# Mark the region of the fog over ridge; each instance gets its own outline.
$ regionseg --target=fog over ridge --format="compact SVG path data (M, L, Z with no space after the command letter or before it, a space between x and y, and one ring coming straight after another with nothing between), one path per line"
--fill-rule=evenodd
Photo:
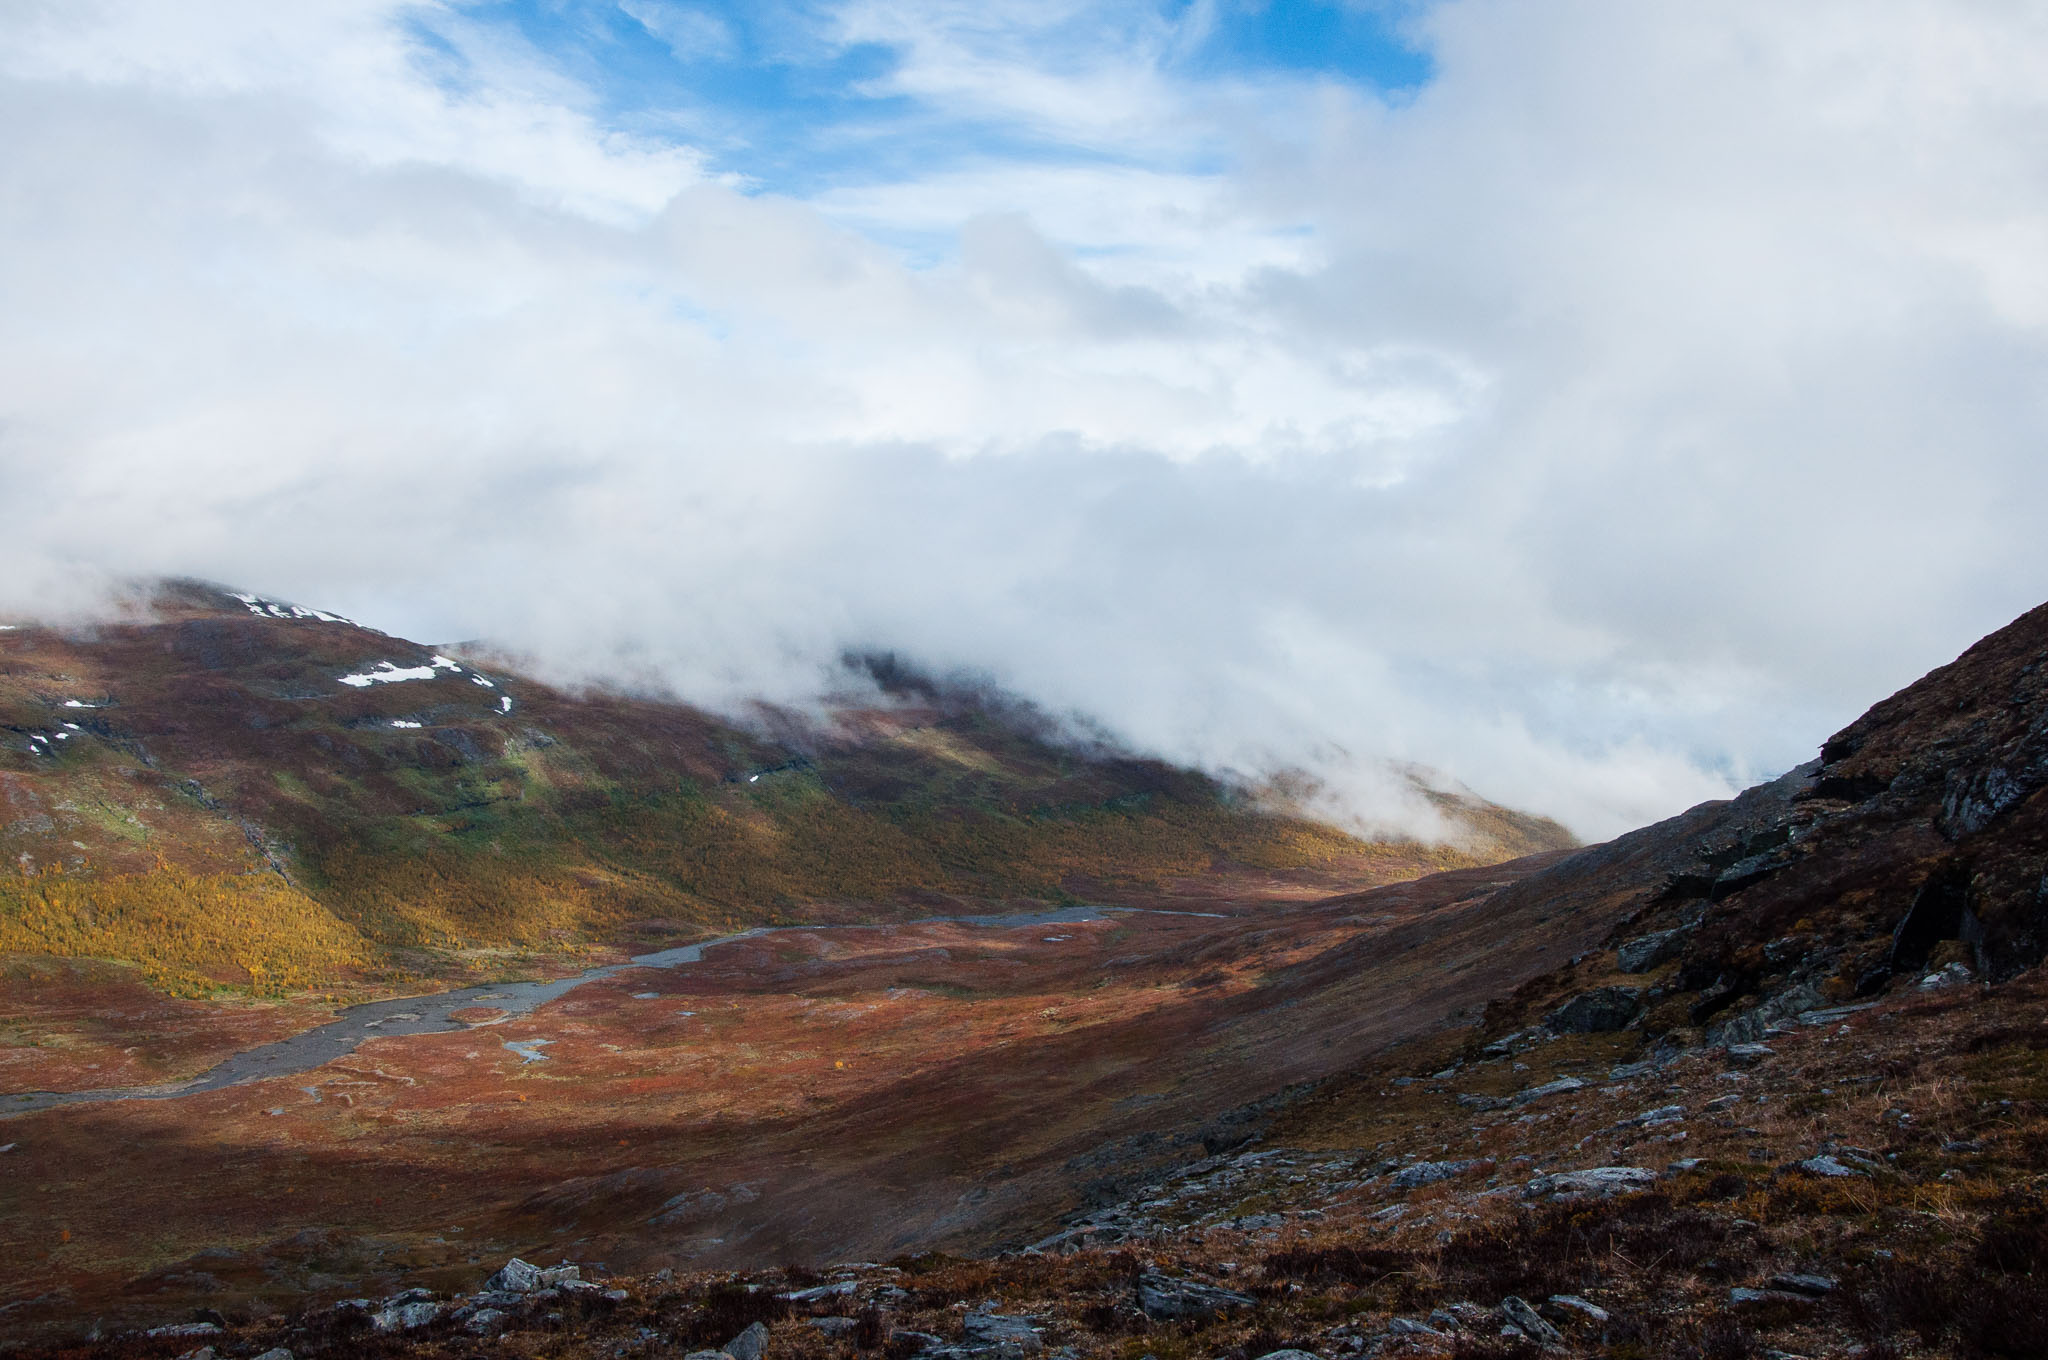
M1231 772L1305 769L1364 821L1433 830L1397 771L1411 762L1597 838L1781 771L1854 714L2048 595L2048 386L2048 22L2021 5L1883 0L1657 6L1464 0L1399 10L1433 74L1412 92L1298 72L1201 74L1179 62L1203 7L843 2L787 11L786 45L892 44L871 93L1013 139L870 167L825 184L774 181L702 106L628 120L579 69L468 4L106 3L0 8L0 620L79 607L115 577L190 574L321 607L421 641L490 637L568 682L623 678L718 707L814 699L850 647L986 675L1055 712L1085 713L1137 748ZM721 43L707 8L636 1L619 12L679 45Z

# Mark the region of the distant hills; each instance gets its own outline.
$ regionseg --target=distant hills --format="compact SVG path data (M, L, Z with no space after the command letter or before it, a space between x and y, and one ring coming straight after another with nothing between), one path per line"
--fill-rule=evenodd
M929 914L935 902L1059 901L1198 874L1222 862L1278 872L1338 872L1353 886L1572 845L1558 824L1460 795L1430 794L1465 837L1461 846L1365 841L1199 774L1097 743L1074 743L1031 706L998 694L931 681L892 658L861 658L884 699L813 721L769 712L747 727L679 703L613 693L569 694L522 675L481 651L433 648L361 627L327 612L192 582L164 583L134 621L59 629L20 619L0 635L0 952L110 958L138 963L155 985L188 995L224 987L266 992L404 985L426 976L500 975L590 949L766 922Z

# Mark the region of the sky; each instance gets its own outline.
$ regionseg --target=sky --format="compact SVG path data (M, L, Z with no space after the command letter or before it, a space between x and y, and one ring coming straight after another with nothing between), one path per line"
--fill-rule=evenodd
M1368 825L1432 832L1401 772L1415 768L1602 838L1785 770L1857 713L2048 595L2048 10L2017 0L1383 0L753 0L294 0L0 0L0 619L67 616L132 576L193 575L339 612L421 641L492 638L556 679L651 687L728 710L754 699L800 704L834 688L849 647L985 676L1148 751L1250 778L1296 769L1321 782L1325 810Z

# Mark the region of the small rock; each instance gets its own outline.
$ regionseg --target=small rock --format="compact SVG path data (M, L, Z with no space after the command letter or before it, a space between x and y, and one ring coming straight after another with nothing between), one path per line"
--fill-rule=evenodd
M1723 1050L1728 1060L1742 1066L1749 1066L1775 1055L1775 1050L1764 1044L1751 1042L1730 1044Z
M758 1321L751 1324L722 1347L723 1353L735 1360L761 1360L768 1338L768 1330L764 1324Z
M222 1329L219 1325L211 1322L191 1322L189 1323L170 1324L145 1331L143 1335L150 1338L179 1338L212 1336L219 1335Z
M254 1360L296 1360L289 1348L276 1347L261 1353L254 1357Z
M504 1329L509 1316L506 1312L495 1308L480 1308L463 1323L464 1329L471 1334L485 1337L494 1336Z
M1581 1079L1573 1077L1566 1077L1518 1092L1512 1098L1514 1105L1524 1105L1557 1094L1561 1094L1581 1089L1588 1084Z
M1414 1163L1395 1173L1390 1179L1390 1185L1397 1189L1414 1189L1459 1175L1490 1162L1484 1159L1474 1160Z
M802 1303L815 1302L855 1293L859 1287L856 1280L846 1280L784 1293L778 1296L787 1301Z
M1845 1164L1828 1154L1821 1154L1793 1164L1793 1168L1813 1175L1828 1177L1868 1177L1868 1172Z
M1735 1287L1730 1290L1729 1303L1734 1306L1787 1303L1810 1304L1814 1301L1809 1296L1783 1291L1742 1287Z
M1685 1107L1681 1105L1668 1105L1640 1113L1628 1122L1633 1125L1647 1127L1683 1121L1686 1115Z
M1247 1296L1193 1280L1177 1278L1148 1272L1137 1277L1135 1289L1138 1306L1147 1316L1156 1320L1211 1319L1254 1305L1254 1300Z
M1834 1291L1838 1283L1834 1278L1812 1273L1782 1273L1772 1277L1770 1284L1772 1288L1815 1297L1823 1296Z
M214 1347L209 1345L200 1347L177 1356L177 1360L218 1360L218 1354Z
M1644 1168L1613 1166L1539 1176L1530 1182L1524 1192L1527 1198L1550 1198L1601 1197L1647 1188L1657 1180L1656 1173Z
M1666 1175L1674 1175L1694 1170L1703 1164L1704 1158L1687 1158L1672 1162L1666 1168Z
M1321 1360L1314 1353L1291 1348L1269 1352L1257 1358L1259 1360Z
M558 1286L571 1282L581 1282L580 1268L576 1265L565 1262L555 1267L543 1268L538 1271L539 1286L545 1288Z
M484 1286L485 1290L519 1293L530 1292L541 1287L541 1269L516 1257L502 1267L487 1280Z
M1391 1335L1402 1335L1442 1336L1446 1333L1419 1320L1402 1317L1395 1317L1389 1322L1387 1330Z
M1541 1345L1552 1346L1562 1344L1563 1336L1530 1305L1518 1296L1509 1295L1501 1300L1500 1311L1507 1323L1517 1329L1525 1336Z
M1706 1113L1717 1113L1728 1109L1741 1103L1744 1097L1739 1093L1732 1093L1717 1097L1707 1102L1703 1108Z
M1577 1315L1595 1323L1604 1324L1611 1320L1611 1316L1607 1310L1579 1296L1566 1294L1551 1295L1547 1301L1545 1311L1554 1319L1561 1320L1572 1315Z
M1941 1149L1944 1154L1954 1155L1981 1152L1983 1145L1980 1140L1972 1139L1952 1140L1943 1143Z
M1960 962L1955 962L1936 972L1926 975L1919 983L1919 989L1925 991L1940 990L1968 983L1974 978L1971 970Z
M1007 1354L1035 1355L1044 1347L1031 1318L984 1313L970 1313L963 1320L963 1331L968 1341L984 1347L999 1347Z
M858 1330L860 1324L857 1318L839 1316L808 1318L805 1324L824 1334L833 1337L846 1336Z

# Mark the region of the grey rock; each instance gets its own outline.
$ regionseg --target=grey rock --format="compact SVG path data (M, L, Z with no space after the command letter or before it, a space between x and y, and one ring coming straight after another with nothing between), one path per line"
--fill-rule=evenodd
M1390 1322L1387 1329L1390 1334L1402 1335L1442 1336L1446 1333L1419 1320L1402 1317L1394 1317Z
M1555 1033L1603 1033L1623 1030L1643 1012L1642 992L1635 988L1612 986L1593 989L1572 998L1544 1019L1544 1025Z
M476 1310L463 1324L464 1330L474 1335L486 1337L496 1335L504 1329L509 1319L509 1313L499 1309L487 1307Z
M1518 1296L1509 1295L1501 1301L1500 1312L1505 1321L1531 1340L1547 1347L1562 1344L1562 1334L1539 1314L1534 1307Z
M1682 1122L1686 1115L1685 1106L1673 1104L1646 1111L1632 1118L1629 1123L1636 1126L1649 1127L1675 1122Z
M1027 1355L1034 1354L1043 1348L1043 1343L1032 1320L1026 1317L970 1312L963 1320L963 1332L968 1341L984 1347L997 1347Z
M852 1294L858 1290L858 1281L846 1280L784 1293L778 1296L787 1301L801 1303L816 1302Z
M1793 1168L1812 1175L1832 1178L1849 1177L1867 1177L1869 1172L1847 1165L1828 1154L1819 1154L1805 1160L1793 1164Z
M254 1357L253 1360L296 1360L289 1348L276 1347L261 1353Z
M1921 991L1931 991L1942 990L1968 983L1973 980L1973 973L1968 967L1958 962L1953 962L1942 969L1924 976L1918 985Z
M395 1333L414 1330L428 1325L437 1319L443 1311L443 1305L429 1301L416 1301L382 1309L370 1315L373 1328L380 1333Z
M1740 1066L1750 1066L1775 1055L1775 1051L1767 1045L1759 1042L1732 1043L1725 1048L1725 1055L1728 1060Z
M218 1360L218 1354L214 1347L207 1345L183 1353L175 1360Z
M1524 1105L1554 1095L1566 1093L1584 1088L1588 1084L1581 1079L1573 1077L1564 1077L1538 1086L1526 1089L1515 1094L1512 1099L1515 1105Z
M1782 1273L1773 1277L1770 1282L1771 1288L1817 1297L1832 1293L1838 1286L1838 1282L1831 1277L1812 1273Z
M1611 1315L1607 1310L1577 1295L1560 1294L1549 1296L1544 1310L1551 1318L1560 1320L1575 1315L1599 1324L1604 1324L1611 1320Z
M1507 1098L1477 1094L1464 1093L1457 1096L1457 1103L1463 1108L1488 1111L1505 1107L1511 1103Z
M1727 1095L1716 1097L1708 1101L1703 1108L1706 1113L1718 1113L1740 1104L1744 1098L1738 1093L1732 1093Z
M1211 1319L1254 1305L1254 1300L1247 1296L1194 1280L1149 1273L1138 1276L1135 1289L1138 1306L1147 1316L1156 1320Z
M756 1321L730 1340L720 1349L734 1360L761 1360L768 1340L768 1330L764 1324Z
M1438 1162L1416 1162L1395 1173L1390 1179L1390 1185L1397 1189L1413 1189L1441 1181L1491 1163L1485 1160L1465 1160Z
M1732 1306L1779 1303L1811 1304L1814 1300L1806 1295L1771 1289L1758 1289L1746 1287L1735 1287L1730 1290L1729 1299Z
M685 1360L729 1360L725 1352L716 1350L701 1350L688 1353Z
M891 1341L920 1352L938 1349L944 1346L943 1340L938 1336L916 1331L901 1330L891 1333Z
M1656 1173L1645 1168L1614 1166L1543 1175L1529 1182L1524 1192L1526 1198L1559 1198L1602 1197L1648 1188L1657 1180Z
M1621 972L1632 974L1648 972L1678 955L1692 933L1692 926L1681 926L1675 928L1638 937L1623 943L1617 951L1618 965Z
M541 1269L515 1256L485 1282L484 1290L514 1293L526 1293L541 1287Z
M222 1329L219 1325L209 1322L189 1322L191 1323L169 1324L144 1331L143 1336L151 1338L177 1338L215 1336L220 1334Z
M1322 1360L1314 1353L1292 1348L1288 1348L1266 1353L1256 1360Z
M858 1330L860 1324L857 1318L839 1316L812 1318L805 1321L807 1325L828 1336L837 1337L849 1335Z
M1776 1022L1798 1016L1825 1005L1826 1000L1812 984L1801 983L1763 1001L1748 1011L1721 1025L1709 1028L1705 1037L1708 1045L1736 1045L1756 1042Z
M559 1286L569 1282L581 1281L580 1267L566 1262L555 1267L543 1268L538 1271L539 1287L543 1288Z

